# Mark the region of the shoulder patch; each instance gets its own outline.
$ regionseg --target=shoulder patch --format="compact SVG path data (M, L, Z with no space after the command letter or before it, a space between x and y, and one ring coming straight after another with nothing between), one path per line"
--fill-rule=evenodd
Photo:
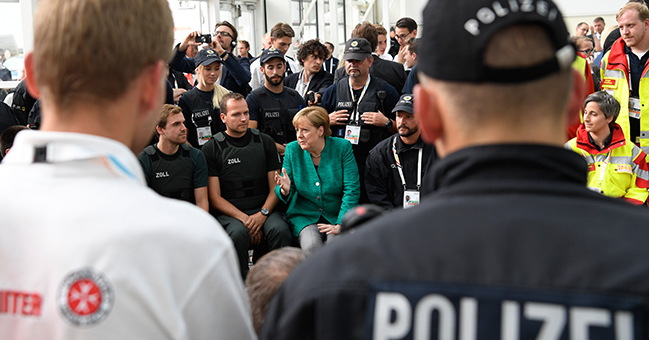
M112 309L114 300L113 289L105 276L91 268L83 268L67 275L64 279L59 289L57 304L62 317L72 325L80 327L89 327L98 324L107 318Z

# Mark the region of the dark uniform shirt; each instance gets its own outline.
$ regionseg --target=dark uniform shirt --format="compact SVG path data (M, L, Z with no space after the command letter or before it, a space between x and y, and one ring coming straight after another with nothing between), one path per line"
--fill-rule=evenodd
M629 338L647 338L646 316L649 311L649 250L647 246L649 211L590 191L586 187L586 164L581 156L558 147L534 145L490 145L463 149L441 159L429 174L436 191L418 207L396 211L362 226L351 235L344 236L315 253L298 266L280 288L269 306L259 339L331 339L416 338L435 339L440 331L449 338L494 339L537 339L542 331L550 339L569 338L615 339L617 334L629 334Z

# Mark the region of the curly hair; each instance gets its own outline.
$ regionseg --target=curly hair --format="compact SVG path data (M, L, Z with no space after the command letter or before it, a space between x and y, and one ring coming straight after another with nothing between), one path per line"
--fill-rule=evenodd
M320 57L324 60L328 55L328 51L325 45L321 43L318 38L316 38L306 42L300 46L296 56L301 66L304 66L303 61L307 59L309 55L313 55L316 57Z

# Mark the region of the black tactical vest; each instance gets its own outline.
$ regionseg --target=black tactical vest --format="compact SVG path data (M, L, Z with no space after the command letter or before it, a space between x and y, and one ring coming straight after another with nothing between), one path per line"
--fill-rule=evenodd
M301 108L302 97L295 90L284 87L285 96L281 99L274 98L268 93L266 88L262 86L251 92L257 95L260 101L261 112L258 117L258 130L270 136L277 144L284 144L296 140L296 132L291 120Z
M183 200L195 204L195 200L193 183L194 167L190 152L190 146L184 143L174 155L166 155L161 152L152 145L150 145L144 149L149 158L151 165L151 170L149 186L156 192L165 197L173 198Z
M373 146L382 140L390 136L389 131L383 127L379 127L371 125L366 125L359 117L365 112L381 112L385 115L390 114L384 110L384 103L386 96L385 88L387 83L380 78L372 77L365 94L359 103L353 102L349 86L348 78L344 78L336 83L336 97L337 101L335 111L342 110L347 110L350 115L350 120L347 124L361 125L361 131L359 141L359 145L367 143ZM336 125L331 127L333 136L344 138L345 130L345 125ZM357 123L351 123L352 114L358 106L358 115Z
M205 127L210 126L211 128L212 136L221 131L225 131L225 124L221 121L219 108L214 108L211 103L206 103L200 96L197 89L195 88L188 91L183 95L187 100L191 109L189 115L190 119L184 123L187 129L192 131L187 135L192 137L191 145L199 146L196 129L200 127Z
M214 137L217 146L221 152L221 157L222 165L218 175L220 183L221 196L240 210L247 210L262 207L269 193L269 188L266 167L266 156L263 143L258 130L254 129L248 129L252 134L251 142L244 147L236 147L228 143L226 136L223 132L217 133Z

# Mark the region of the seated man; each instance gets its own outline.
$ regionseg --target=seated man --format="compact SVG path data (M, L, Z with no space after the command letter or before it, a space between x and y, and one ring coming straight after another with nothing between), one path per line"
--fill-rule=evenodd
M255 257L260 257L264 252L290 245L292 240L288 225L281 213L273 211L278 201L274 193L275 185L274 175L280 168L279 157L273 139L255 129L248 129L249 119L248 106L243 96L237 93L228 93L221 100L221 118L226 126L226 131L217 133L214 138L204 145L202 151L207 159L209 180L208 188L212 211L232 239L237 253L242 277L245 279L248 272L248 250L252 244L256 246Z
M392 111L396 116L396 124L398 133L382 141L371 150L366 161L365 174L365 185L370 202L385 208L390 209L399 207L408 208L418 205L421 199L422 179L437 159L437 154L434 146L426 143L422 140L418 122L413 109L413 96L405 93Z
M207 192L207 166L204 155L197 149L190 146L187 142L187 130L184 124L185 120L180 107L172 105L165 104L162 109L155 132L159 139L158 143L146 147L139 155L139 160L144 172L148 186L161 195L167 197L184 200L194 204L207 211L209 207Z

